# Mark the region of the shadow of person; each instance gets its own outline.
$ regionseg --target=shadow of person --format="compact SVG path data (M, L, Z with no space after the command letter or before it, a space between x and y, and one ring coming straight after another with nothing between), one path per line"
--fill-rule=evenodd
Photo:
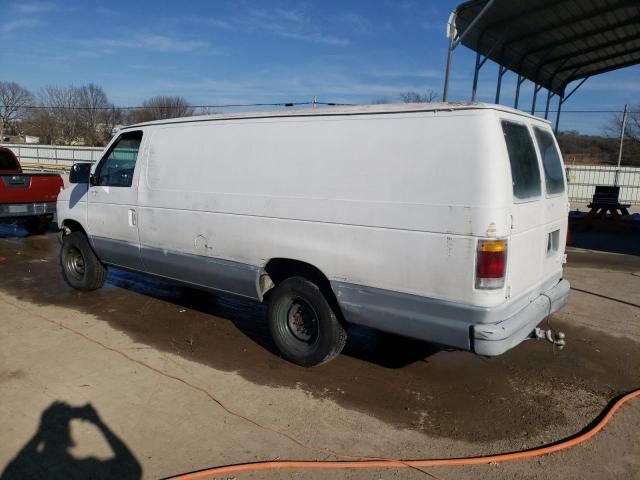
M74 478L95 480L111 478L126 479L140 479L142 474L142 467L127 447L105 424L91 404L81 407L73 407L63 402L55 402L43 412L38 430L0 475L0 480L7 480L33 478L62 479ZM90 422L101 432L113 453L113 459L101 460L93 457L83 458L74 458L69 451L74 446L69 423L74 419Z

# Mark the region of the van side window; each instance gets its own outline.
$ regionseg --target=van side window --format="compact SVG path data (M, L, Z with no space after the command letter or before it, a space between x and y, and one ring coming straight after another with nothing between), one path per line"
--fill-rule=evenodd
M564 192L565 188L562 163L557 147L550 132L544 130L536 127L534 130L537 143L542 159L543 167L545 172L546 188L547 194L555 194Z
M95 176L95 184L102 186L127 187L131 186L135 166L142 138L142 132L139 131L123 133L115 142L101 161Z
M506 121L502 121L502 127L510 162L513 185L513 194L518 199L528 199L540 196L541 192L541 181L539 165L532 138L526 126L521 124Z

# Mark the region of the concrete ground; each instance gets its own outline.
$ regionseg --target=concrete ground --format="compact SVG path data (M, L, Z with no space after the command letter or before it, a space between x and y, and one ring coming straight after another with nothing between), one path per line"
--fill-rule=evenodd
M111 270L106 287L93 293L75 292L62 281L57 265L58 242L55 234L25 237L22 230L0 226L0 469L2 478L160 478L217 465L278 459L336 459L340 455L361 455L394 458L444 458L512 451L548 444L579 432L594 422L611 399L640 386L640 257L570 249L566 274L573 286L569 304L547 322L567 334L568 345L562 352L541 341L528 341L500 357L487 359L353 326L345 353L322 368L303 369L278 358L268 337L262 306L244 300L204 294L132 273ZM640 478L640 399L624 407L597 437L578 447L549 456L495 465L427 469L428 475L415 470L262 472L221 478L399 479L414 478L473 479Z

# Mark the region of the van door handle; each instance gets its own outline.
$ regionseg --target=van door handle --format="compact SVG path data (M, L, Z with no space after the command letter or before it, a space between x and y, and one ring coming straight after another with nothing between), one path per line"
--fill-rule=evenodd
M128 222L130 227L134 227L137 226L137 215L135 209L129 209L128 212Z

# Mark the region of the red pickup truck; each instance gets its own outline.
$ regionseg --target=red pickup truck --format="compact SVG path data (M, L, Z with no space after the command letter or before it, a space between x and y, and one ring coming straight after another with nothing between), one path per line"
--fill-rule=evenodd
M30 234L41 234L45 232L55 213L57 196L63 187L63 181L59 174L24 174L16 157L9 148L0 147L0 223L21 223Z

